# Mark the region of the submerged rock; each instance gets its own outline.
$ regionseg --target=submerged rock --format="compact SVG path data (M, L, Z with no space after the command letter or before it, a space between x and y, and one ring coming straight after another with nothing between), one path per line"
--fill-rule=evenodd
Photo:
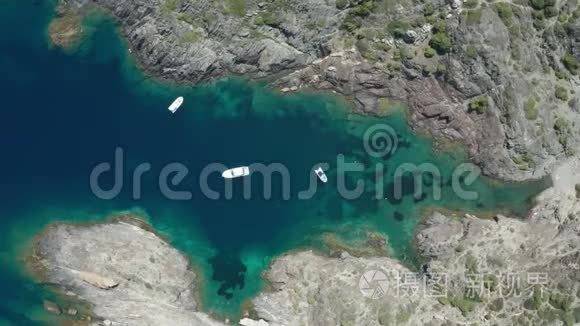
M65 49L69 49L75 45L81 38L83 30L81 23L82 19L80 14L72 10L66 5L60 5L57 10L57 16L50 24L48 29L51 42L57 46Z
M62 313L61 310L56 303L53 302L48 300L44 300L43 302L43 306L46 311L52 314L59 315Z

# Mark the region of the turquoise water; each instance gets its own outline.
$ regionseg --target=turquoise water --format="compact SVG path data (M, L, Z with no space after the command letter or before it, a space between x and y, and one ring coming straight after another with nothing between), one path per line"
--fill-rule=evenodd
M42 299L53 295L23 273L21 256L32 237L51 221L85 222L104 219L118 211L132 211L143 216L178 248L189 256L202 274L201 296L205 310L221 316L237 317L243 304L264 286L260 275L277 255L298 247L312 247L325 250L320 235L331 233L348 242L361 239L369 229L386 234L396 256L403 258L412 256L411 235L423 209L433 207L480 212L507 210L524 215L531 197L544 186L541 182L525 184L502 184L482 178L468 188L477 191L479 199L467 201L457 197L448 184L454 168L466 159L460 151L435 153L431 141L410 133L404 113L380 118L351 115L348 103L329 95L302 93L285 96L272 93L260 85L237 79L221 81L211 85L192 87L163 84L147 78L137 70L111 21L99 16L88 18L85 38L79 48L69 53L50 47L47 41L46 28L53 9L52 2L14 2L0 4L0 23L6 33L0 33L0 66L3 101L0 111L0 138L2 182L0 186L0 222L3 232L0 242L0 289L16 296L9 302L0 301L0 323L20 325L50 319L42 313ZM280 187L282 179L275 176L272 199L263 199L260 175L251 175L253 197L246 201L242 195L243 180L235 180L232 200L204 198L199 187L199 176L204 166L216 162L229 166L282 163L290 172L291 200L284 200ZM403 163L432 163L443 175L442 199L434 200L428 179L421 199L413 198L409 190L412 186L406 177L403 200L394 200L391 190L394 170ZM98 199L90 190L89 175L97 163L112 162L116 148L123 148L125 155L125 185L119 195L111 200ZM393 155L376 159L365 154L362 135L377 123L389 124L397 134L398 146ZM193 199L184 201L167 200L159 190L157 178L162 168L173 161L186 165L190 173L175 189L192 191ZM348 186L352 188L357 180L365 180L367 187L363 196L353 201L339 196L336 179L337 157L341 153L347 161L365 163L365 172L349 174ZM311 200L298 200L297 193L309 186L312 167L321 162L328 162L330 182L321 186ZM141 199L132 199L131 174L135 167L144 162L151 163L151 172L143 177ZM377 199L374 184L374 167L378 162L386 166L384 198ZM165 107L181 94L187 101L175 115L170 115ZM212 189L223 189L225 183L217 173L208 178Z

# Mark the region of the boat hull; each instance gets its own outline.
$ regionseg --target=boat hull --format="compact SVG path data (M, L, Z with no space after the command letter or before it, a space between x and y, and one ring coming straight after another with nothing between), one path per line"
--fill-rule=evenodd
M250 174L249 167L236 167L238 168L229 169L225 171L222 173L222 177L226 179L232 179L246 176Z
M183 103L184 100L183 97L179 97L170 105L168 109L171 113L175 113Z

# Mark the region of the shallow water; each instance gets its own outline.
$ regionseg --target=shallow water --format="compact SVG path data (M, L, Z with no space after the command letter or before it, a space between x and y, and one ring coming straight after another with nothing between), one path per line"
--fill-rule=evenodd
M544 186L541 182L522 184L501 184L481 177L467 189L478 192L476 201L458 198L450 183L454 169L466 159L461 151L438 153L433 151L431 141L410 133L404 113L381 118L352 115L347 103L329 95L301 93L285 96L272 93L259 85L236 79L222 81L209 86L191 87L162 84L147 78L136 69L112 22L100 16L92 16L86 23L87 34L79 48L69 53L49 47L45 29L52 13L53 3L13 1L1 4L0 23L6 33L0 33L0 67L3 104L0 110L0 138L2 182L0 186L0 225L5 235L0 238L0 290L18 295L9 302L0 301L0 322L19 325L49 318L42 313L42 299L52 294L22 274L21 252L36 233L51 221L91 221L105 218L114 212L129 210L143 215L178 248L189 255L202 273L202 298L205 309L221 316L237 316L243 303L264 287L260 275L275 256L297 247L313 247L323 250L320 234L333 233L348 242L364 238L368 229L387 235L395 254L401 258L412 256L411 237L422 210L432 206L479 212L507 210L524 215L532 197ZM249 179L233 181L233 199L223 199L225 183L217 172L208 178L209 186L221 192L222 198L214 201L205 197L199 185L201 171L212 162L229 166L281 163L289 173L290 200L285 200L281 188L285 181L274 175L272 199L264 199L261 175L257 172L251 176L251 200L243 199L243 186ZM103 162L113 162L116 148L124 150L124 186L118 196L110 200L99 199L90 190L89 177L94 167ZM397 201L392 190L395 170L404 163L432 163L442 174L441 200L434 199L433 181L425 176L421 198L413 198L413 178L403 177L403 198ZM192 191L192 200L168 200L159 187L158 177L163 167L172 162L182 163L190 171L186 178L172 189ZM378 123L389 125L398 144L392 154L373 159L364 149L364 134ZM365 181L366 192L357 199L349 200L340 195L338 182L339 154L348 162L364 163L364 172L348 174L347 186L352 190L358 181ZM300 200L297 195L311 183L311 169L319 163L328 163L329 184L318 183L318 190L310 200ZM132 171L141 163L151 163L151 171L143 176L141 199L134 200ZM374 180L377 164L385 165L384 194L378 197ZM185 103L174 116L165 109L179 95L186 97ZM103 185L113 183L112 173L102 178Z

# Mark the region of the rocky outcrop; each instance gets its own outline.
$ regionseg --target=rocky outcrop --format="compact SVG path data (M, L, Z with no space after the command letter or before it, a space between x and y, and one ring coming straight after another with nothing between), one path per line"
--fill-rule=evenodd
M271 291L259 295L254 301L258 316L273 325L438 325L483 323L493 325L572 325L580 322L580 223L577 218L580 214L574 188L580 177L568 175L578 166L580 161L576 159L559 166L554 175L555 185L545 192L527 221L499 216L492 219L481 219L468 215L460 219L434 213L423 222L416 235L417 250L422 263L419 271L413 270L390 258L356 258L346 254L338 258L323 257L311 252L294 253L277 259L265 275L272 287ZM556 199L570 218L563 220L558 213L558 208L551 205Z
M94 2L106 9L120 21L122 32L145 70L160 77L173 80L193 82L202 82L233 75L244 75L256 77L268 76L283 70L303 67L320 55L319 45L326 39L325 35L336 32L340 18L339 9L323 0L309 1L285 1L282 7L277 2L263 1L215 1L199 0L193 1L171 0L99 0ZM70 6L79 7L84 3L78 0L65 0ZM325 16L325 21L308 28L303 27Z
M57 9L57 16L50 24L48 30L50 39L53 44L64 49L71 49L80 39L82 34L81 15L64 5L60 5Z
M143 223L128 216L110 223L84 226L61 224L52 225L36 239L31 260L33 272L59 288L73 300L81 300L92 304L93 323L105 322L109 325L224 325L211 319L208 315L198 312L195 295L196 287L196 275L189 268L189 262L184 256L153 233L145 229ZM56 312L61 310L53 304L46 309Z

